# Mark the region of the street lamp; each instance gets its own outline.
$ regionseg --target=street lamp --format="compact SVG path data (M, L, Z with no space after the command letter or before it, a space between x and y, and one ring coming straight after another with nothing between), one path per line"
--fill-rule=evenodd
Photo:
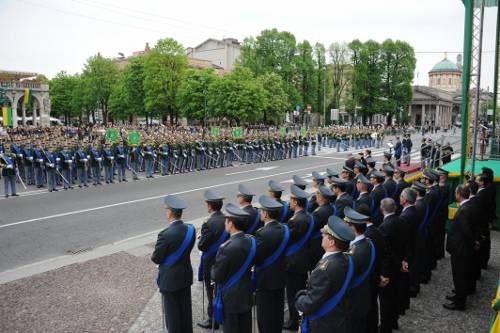
M11 117L12 125L13 128L17 127L17 111L16 94L16 90L12 91L12 102L11 107L12 113ZM15 117L14 115L15 112Z

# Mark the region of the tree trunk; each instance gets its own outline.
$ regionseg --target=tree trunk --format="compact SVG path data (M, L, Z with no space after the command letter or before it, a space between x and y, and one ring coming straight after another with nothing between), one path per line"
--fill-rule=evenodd
M92 116L93 124L97 123L96 122L96 114L95 116L96 110L92 110Z

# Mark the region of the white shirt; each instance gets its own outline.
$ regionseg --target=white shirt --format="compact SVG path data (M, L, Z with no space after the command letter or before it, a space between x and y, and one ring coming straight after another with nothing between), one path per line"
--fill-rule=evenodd
M365 238L366 237L362 234L363 235L359 235L355 236L355 239L354 240L350 242L350 246L351 246L357 242Z
M384 216L384 220L387 216L388 217L392 215L395 215L395 213L389 213L385 215Z
M402 210L403 213L407 208L414 206L415 205L407 205L409 206L405 206Z
M323 256L322 257L323 260L325 258L336 253L342 252L340 251L334 251L332 252L325 252Z
M466 199L460 203L459 206L461 206L470 200L468 199Z

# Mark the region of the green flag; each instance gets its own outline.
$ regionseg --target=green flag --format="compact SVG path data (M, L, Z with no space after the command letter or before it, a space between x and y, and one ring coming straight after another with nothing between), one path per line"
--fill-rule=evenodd
M129 143L134 145L139 143L141 138L139 132L134 130L135 131L131 131L128 136L128 141Z
M242 135L242 131L241 127L237 127L233 129L233 136L236 138L240 138Z
M115 142L118 140L119 136L118 130L115 128L111 128L107 129L105 134L105 138L110 141Z
M300 132L300 133L302 136L306 135L306 128L305 127L301 127Z
M286 135L286 128L284 127L280 127L279 132L281 135Z
M214 136L218 136L220 133L220 128L218 127L212 127L211 130L211 135Z

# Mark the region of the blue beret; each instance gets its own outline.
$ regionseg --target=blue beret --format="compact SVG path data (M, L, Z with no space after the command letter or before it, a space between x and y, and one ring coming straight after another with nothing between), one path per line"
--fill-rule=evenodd
M270 191L275 192L283 192L285 189L281 184L274 180L270 180L268 183L268 184Z
M227 203L224 210L224 216L228 217L243 218L250 216L249 215L249 214L234 204L232 203Z
M204 192L204 197L206 201L221 201L225 198L223 197L217 193L213 191L209 190L208 190Z
M242 184L239 184L238 187L239 194L250 197L255 196L255 195L249 188Z
M261 195L258 200L260 205L261 205L262 209L267 210L278 210L282 208L283 206L281 203L274 199L266 195Z
M168 195L164 197L164 203L169 209L182 210L187 208L187 204L180 198L174 195Z
M325 179L325 176L316 171L313 171L312 174L312 178L316 180L320 180L320 181Z
M295 185L291 185L291 197L293 197L299 199L307 199L309 196L309 194Z
M359 213L354 209L348 206L344 207L344 212L345 218L343 219L347 222L358 224L361 224L369 222L370 217Z
M335 193L328 187L324 185L320 185L318 190L321 194L322 195L326 197L334 197L335 195Z
M343 221L343 220L336 216L334 215L329 217L328 222L321 231L334 237L335 238L348 242L354 240L355 236L350 226Z
M305 187L307 186L307 182L304 179L297 175L294 175L293 178L293 183L298 186L301 187Z

